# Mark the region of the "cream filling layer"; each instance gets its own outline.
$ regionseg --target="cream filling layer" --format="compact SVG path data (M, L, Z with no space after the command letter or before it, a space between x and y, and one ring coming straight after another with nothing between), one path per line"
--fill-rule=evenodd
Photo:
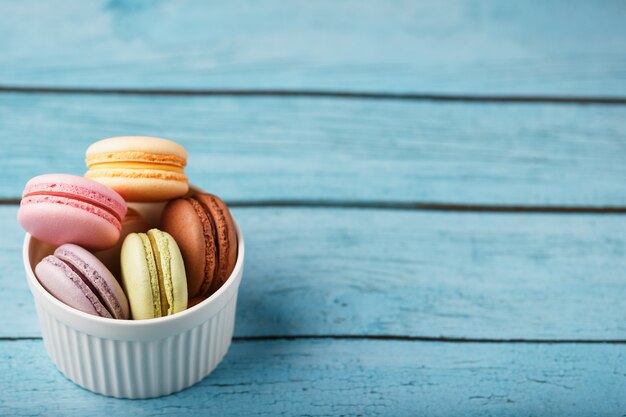
M87 156L85 162L90 169L94 164L107 163L120 163L133 162L164 165L168 165L183 168L186 166L186 159L176 155L170 154L158 154L140 151L128 151L124 152L100 153Z
M147 234L143 233L138 234L142 241L149 271L152 296L153 312L153 317L157 318L162 316L160 288L157 263L151 242Z
M171 180L183 182L188 182L187 176L182 173L161 170L145 169L122 169L119 168L115 169L91 169L85 173L85 177L90 179L103 178L131 178L152 179Z

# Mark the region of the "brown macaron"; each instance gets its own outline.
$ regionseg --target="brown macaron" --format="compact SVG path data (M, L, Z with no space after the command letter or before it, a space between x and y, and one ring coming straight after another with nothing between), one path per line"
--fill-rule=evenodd
M232 273L237 259L238 245L236 232L233 220L227 205L217 196L210 194L197 194L192 196L173 200L168 203L161 216L161 229L171 235L177 243L181 251L186 268L189 299L203 298L212 294L220 288Z

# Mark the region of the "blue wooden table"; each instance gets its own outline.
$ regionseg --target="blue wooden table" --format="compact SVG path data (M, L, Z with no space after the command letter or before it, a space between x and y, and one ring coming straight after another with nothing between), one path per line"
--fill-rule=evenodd
M105 1L0 1L0 258L0 415L113 415L478 415L623 416L626 412L626 6L623 1L535 0L511 3L494 0L305 2ZM234 342L224 362L200 384L169 397L140 401L120 400L94 395L65 380L47 357L21 263L22 232L15 219L22 186L31 176L48 172L84 173L84 149L94 140L125 134L157 135L181 142L190 152L188 172L192 182L227 199L247 239L246 271L240 292Z

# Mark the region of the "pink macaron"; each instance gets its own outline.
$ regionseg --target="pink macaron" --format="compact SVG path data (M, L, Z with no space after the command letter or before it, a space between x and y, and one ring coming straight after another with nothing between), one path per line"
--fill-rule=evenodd
M99 183L79 176L64 174L47 174L32 178L25 186L17 218L20 225L35 238L54 245L72 243L94 250L105 249L114 246L120 237L121 225L127 210L125 200L114 191Z

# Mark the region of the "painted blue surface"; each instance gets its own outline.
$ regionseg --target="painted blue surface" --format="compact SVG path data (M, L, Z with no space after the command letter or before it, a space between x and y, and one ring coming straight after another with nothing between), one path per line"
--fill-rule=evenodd
M188 174L194 183L227 199L240 201L273 200L411 201L471 204L595 206L626 206L626 124L626 106L477 104L293 98L84 96L0 94L0 126L4 148L0 156L0 172L5 180L0 183L0 198L19 198L24 183L34 174L61 171L81 175L85 172L84 153L89 143L109 136L133 134L157 135L177 140L189 150Z
M170 2L129 0L38 2L32 1L0 2L0 16L4 16L0 41L0 84L20 85L183 88L284 88L416 92L462 94L601 95L623 96L626 92L624 52L626 7L621 0L590 1L578 0L503 2L498 0L410 1L288 1L273 0L260 3L248 0L229 1L224 4L195 0Z
M73 415L87 417L103 415L176 416L200 415L249 416L333 415L402 416L532 416L536 415L563 416L622 416L626 407L626 398L623 394L626 375L623 346L607 345L562 345L421 343L394 341L345 340L318 340L239 342L233 344L225 360L210 376L194 387L169 397L147 400L118 400L95 395L78 387L64 378L47 358L41 341L4 342L0 344L0 370L5 371L0 381L0 412L10 415Z
M0 317L0 414L86 416L107 414L158 415L487 415L626 415L626 218L623 214L469 213L355 208L265 207L258 201L402 202L589 207L626 207L626 106L433 102L265 97L224 97L14 94L0 92L0 279L3 313ZM531 1L506 4L493 0L460 0L453 2L230 2L220 5L201 1L161 2L68 0L52 4L28 1L0 2L0 86L147 88L325 89L357 91L620 97L626 95L624 2ZM92 141L118 134L149 134L177 139L190 150L189 173L192 182L225 198L257 205L233 210L247 238L246 272L239 296L235 341L223 364L199 385L173 396L147 401L116 400L91 394L62 378L46 355L21 267L21 238L14 202L27 178L49 170L82 174L84 149Z
M238 300L236 336L309 335L392 335L430 337L512 339L576 339L609 340L626 339L624 280L626 244L626 223L621 216L458 213L342 209L274 208L234 208L233 214L246 234L246 272ZM4 268L0 277L0 293L8 296L3 304L5 315L0 316L0 336L40 336L39 328L20 262L22 231L15 222L16 207L0 207L0 230L6 231L0 263Z

